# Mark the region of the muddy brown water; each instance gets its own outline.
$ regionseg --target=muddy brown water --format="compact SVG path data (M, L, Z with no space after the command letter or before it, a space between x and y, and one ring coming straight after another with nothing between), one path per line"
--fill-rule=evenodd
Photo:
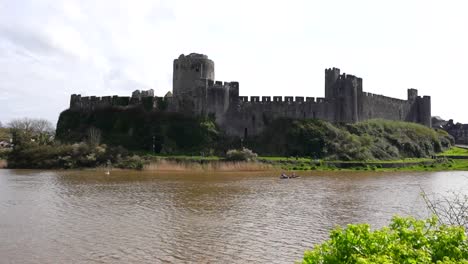
M150 172L118 171L106 176L103 171L52 171L0 170L0 263L291 263L302 258L303 251L325 240L332 227L349 223L369 222L374 228L386 225L394 214L424 216L428 215L419 194L421 188L430 193L443 193L450 190L468 191L468 172L375 173L305 172L300 179L281 180L275 172L210 173Z

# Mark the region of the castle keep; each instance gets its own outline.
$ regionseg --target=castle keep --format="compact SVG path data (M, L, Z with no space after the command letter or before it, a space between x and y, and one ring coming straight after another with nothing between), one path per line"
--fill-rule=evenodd
M128 107L141 106L158 111L165 111L176 112L196 116L209 116L215 118L217 124L229 134L244 137L257 134L274 119L284 117L299 119L308 118L317 118L336 123L352 123L370 119L379 118L420 123L426 126L431 127L431 101L429 96L418 96L417 89L408 89L408 95L407 100L403 100L364 92L362 79L352 75L341 73L339 68L325 69L325 98L320 98L297 96L239 96L239 82L227 82L215 81L215 71L214 62L205 55L193 53L186 56L182 54L173 63L173 92L163 97L155 97L153 90L145 91L134 91L131 97L110 96L102 97L84 97L75 94L71 96L70 109L82 109L90 111L100 107Z

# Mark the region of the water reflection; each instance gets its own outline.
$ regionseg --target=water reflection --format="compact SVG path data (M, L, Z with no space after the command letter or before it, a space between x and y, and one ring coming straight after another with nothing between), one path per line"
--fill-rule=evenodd
M8 239L0 239L0 256L17 263L82 262L118 263L191 262L203 263L222 262L236 263L255 262L288 263L301 258L304 250L325 239L331 227L349 223L368 222L377 227L388 223L391 216L397 213L425 216L426 212L419 196L420 187L429 192L443 192L468 184L468 172L418 173L310 173L296 180L281 180L273 173L223 173L217 174L132 172L128 171L114 172L107 176L103 172L87 171L63 171L53 172L0 170L0 237Z

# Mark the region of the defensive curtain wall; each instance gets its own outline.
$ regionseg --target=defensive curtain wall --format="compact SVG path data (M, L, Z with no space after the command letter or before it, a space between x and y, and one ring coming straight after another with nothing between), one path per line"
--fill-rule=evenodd
M173 63L173 94L169 93L164 97L155 97L153 91L135 91L131 97L108 96L102 97L84 97L77 95L71 95L70 108L78 108L92 111L97 107L132 107L143 104L147 109L162 111L178 112L190 115L200 115L213 117L220 126L230 135L245 136L258 134L271 120L282 117L297 118L316 118L334 122L352 123L369 119L379 118L419 123L431 127L431 101L429 96L418 96L417 89L408 89L408 98L404 100L364 92L362 79L352 75L341 73L339 69L335 68L325 70L325 98L320 98L297 96L239 96L239 82L215 82L215 71L214 62L205 55L192 53L186 56L181 54ZM161 104L167 106L162 109Z

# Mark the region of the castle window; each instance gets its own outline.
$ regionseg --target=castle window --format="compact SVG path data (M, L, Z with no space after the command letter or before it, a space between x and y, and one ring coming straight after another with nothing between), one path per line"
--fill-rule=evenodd
M178 68L178 64L176 64L175 67L176 71Z
M196 72L199 72L200 68L199 70L199 67L196 67L195 71L196 69Z

